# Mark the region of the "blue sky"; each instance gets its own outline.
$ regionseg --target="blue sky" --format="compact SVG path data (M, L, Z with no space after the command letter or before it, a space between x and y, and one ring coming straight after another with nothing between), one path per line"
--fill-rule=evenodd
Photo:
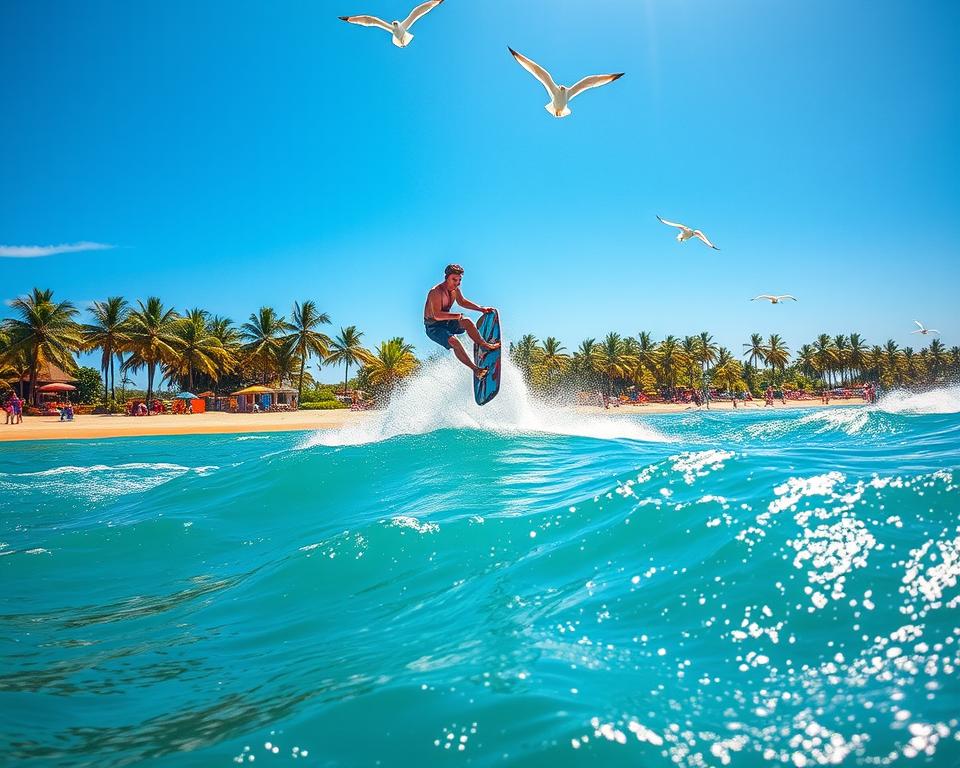
M6 299L40 286L81 304L118 293L132 300L154 294L181 310L197 305L240 322L263 304L288 312L295 300L315 299L338 327L355 323L370 346L397 334L415 343L421 356L435 351L421 330L424 294L451 260L465 265L464 295L500 309L506 337L557 335L572 352L583 338L648 330L658 337L707 331L736 351L752 332L780 332L793 350L819 333L862 332L869 341L921 345L909 332L915 317L940 330L948 347L960 343L957 286L960 282L960 4L945 2L639 2L635 0L448 0L416 24L409 48L394 48L386 32L344 24L336 16L361 12L402 19L413 0L344 0L62 3L35 0L1 3L0 244L20 247L85 242L115 245L113 249L30 258L0 257ZM574 100L572 117L557 121L545 113L546 92L509 57L508 44L543 65L567 85L587 74L625 71L625 78ZM656 215L701 227L722 250L677 241ZM795 294L799 303L772 307L747 300L763 292Z

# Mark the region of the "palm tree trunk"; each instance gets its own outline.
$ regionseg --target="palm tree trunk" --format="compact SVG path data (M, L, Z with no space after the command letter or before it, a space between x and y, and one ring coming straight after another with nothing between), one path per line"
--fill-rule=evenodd
M301 361L299 381L298 392L298 404L302 398L303 379L304 375L305 363L305 357L301 356Z
M37 406L38 400L36 389L37 370L39 351L39 344L33 351L30 366L30 388L31 400L34 406Z
M148 363L148 387L146 395L146 402L148 410L149 410L151 406L153 381L155 372L155 363Z
M345 377L344 392L344 396L348 395L347 394L348 375L349 367L349 362L345 362Z

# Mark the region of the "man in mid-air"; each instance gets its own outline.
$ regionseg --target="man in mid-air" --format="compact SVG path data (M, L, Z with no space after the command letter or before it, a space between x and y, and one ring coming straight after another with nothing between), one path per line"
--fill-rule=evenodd
M452 349L458 359L465 365L471 368L478 379L486 375L487 369L478 367L471 359L457 336L465 332L477 344L484 349L491 350L501 347L499 342L489 343L481 336L474 322L462 314L450 311L455 303L464 308L486 314L496 311L491 307L480 306L465 298L459 289L464 271L460 265L450 264L444 270L445 280L432 288L428 293L424 310L424 319L426 335L434 342L447 349Z

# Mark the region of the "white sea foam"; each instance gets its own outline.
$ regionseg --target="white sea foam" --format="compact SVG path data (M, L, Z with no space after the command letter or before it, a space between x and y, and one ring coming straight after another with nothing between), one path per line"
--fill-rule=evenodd
M443 428L470 429L506 434L527 433L546 433L606 439L624 439L665 442L666 438L652 428L627 417L583 414L573 409L550 406L531 395L518 368L504 355L501 391L494 400L482 407L475 405L468 370L451 356L428 361L416 375L398 389L385 409L374 413L361 423L338 429L320 430L309 437L303 447L355 445L377 442L401 435L426 434Z
M876 408L881 411L894 414L951 414L960 412L960 386L951 386L917 393L901 390L894 390L883 396L879 401Z

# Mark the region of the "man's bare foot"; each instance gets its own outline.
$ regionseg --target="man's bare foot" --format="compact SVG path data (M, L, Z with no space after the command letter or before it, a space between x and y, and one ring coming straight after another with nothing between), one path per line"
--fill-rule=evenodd
M487 374L489 369L485 368L478 368L473 372L478 380L483 379Z
M492 342L494 343L487 342L483 342L481 345L482 348L488 351L499 349L501 346L501 342Z

